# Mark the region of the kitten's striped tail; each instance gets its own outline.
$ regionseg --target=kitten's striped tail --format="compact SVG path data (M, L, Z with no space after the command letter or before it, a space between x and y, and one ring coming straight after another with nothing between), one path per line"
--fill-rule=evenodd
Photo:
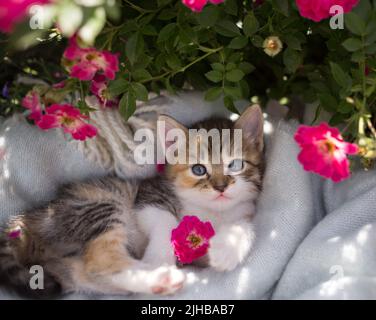
M44 289L32 289L30 282L31 279L34 274L30 273L30 268L19 261L17 249L20 247L11 242L18 241L20 239L12 239L9 234L0 228L0 288L4 287L12 292L31 299L38 299L51 298L61 293L61 287L54 277L47 272L44 271L43 278L43 282Z

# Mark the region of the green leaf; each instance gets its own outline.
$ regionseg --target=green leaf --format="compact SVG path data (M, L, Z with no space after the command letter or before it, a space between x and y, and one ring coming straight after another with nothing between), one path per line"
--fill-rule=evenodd
M272 0L273 6L275 7L286 16L289 16L289 4L288 0Z
M248 74L255 70L255 68L251 63L247 62L241 62L239 65L239 69L243 71L246 74Z
M223 64L219 63L212 63L211 66L213 70L215 70L223 72L225 71L225 66Z
M233 99L229 96L225 96L224 99L224 104L227 109L231 112L238 114L239 114L239 112L236 108L234 104L234 103Z
M343 114L347 114L351 113L354 109L354 105L351 104L345 101L341 101L338 106L338 112L342 113Z
M357 13L351 12L345 15L345 24L348 29L354 34L359 35L365 35L366 31L366 27L365 22L362 20L363 19L356 14Z
M226 66L225 70L226 69L228 71L232 70L236 68L236 64L232 62L229 62Z
M151 36L155 36L159 34L158 33L156 29L153 25L147 25L143 27L142 32L145 35Z
M179 70L182 66L182 64L179 58L176 54L170 54L166 60L167 65L173 70Z
M366 40L366 44L374 43L376 35L376 14L374 14L374 18L369 21L366 27L366 35L367 33Z
M120 100L119 105L119 111L125 120L127 120L132 116L136 109L136 97L133 91L131 90L130 90L124 94Z
M160 30L159 35L157 41L158 42L163 42L167 40L175 33L176 29L176 23L171 23L165 26Z
M148 56L145 54L140 54L137 59L137 61L133 66L133 70L140 69L146 69L150 64L153 59L152 57Z
M336 115L335 113L329 121L329 124L332 126L336 126L344 122L344 120L346 120L348 116L340 113L336 113Z
M364 58L363 52L361 51L356 51L358 52L354 52L351 56L351 61L358 63L360 63Z
M229 96L233 98L234 99L241 99L242 97L242 92L240 87L225 86L224 89L224 93Z
M239 36L234 38L233 38L229 45L228 44L228 48L236 49L240 49L245 47L248 43L248 38L243 36Z
M243 22L243 31L245 35L249 37L256 33L259 28L259 23L253 12L250 12L245 18Z
M215 25L218 20L220 12L219 8L216 6L206 6L202 11L202 12L196 15L199 24L204 27L211 27Z
M143 51L144 46L144 42L142 36L138 33L133 34L128 40L126 44L126 53L127 57L132 65L136 62L139 56Z
M138 69L132 72L132 78L137 81L139 81L151 78L152 77L150 73L147 70L143 69Z
M229 56L228 56L226 60L229 62L227 63L237 63L235 64L239 63L243 56L243 53L239 51L233 53Z
M329 93L330 91L328 87L325 82L319 81L312 81L310 85L316 92L325 93Z
M373 29L372 27L372 32L367 32L367 35L365 39L365 44L368 45L375 43L376 39L376 21L372 21Z
M121 78L110 82L109 86L108 87L109 95L110 93L111 97L116 97L123 93L127 91L129 87L129 82L126 80Z
M285 65L288 72L293 73L297 70L297 69L302 63L302 58L301 53L297 51L290 48L287 48L284 52L283 57L283 61Z
M352 11L358 15L363 21L367 21L370 15L371 13L372 15L372 8L369 0L364 0L366 1L359 1L359 2L354 8Z
M347 89L350 87L351 87L352 82L350 76L346 73L343 70L338 64L331 62L330 61L330 66L333 77L338 84L343 88Z
M231 15L236 16L238 15L238 8L237 1L235 0L226 0L224 4L225 10L225 12Z
M263 46L264 39L261 36L257 35L255 35L251 37L251 41L254 46L258 48L264 47Z
M367 88L365 93L366 97L370 97L374 92L376 88L376 84L372 84L374 85L370 86Z
M135 94L137 99L141 101L148 101L148 91L144 85L140 83L132 83L131 86Z
M120 35L126 35L135 33L139 28L138 24L134 20L130 20L130 21L125 22L123 26L120 29Z
M231 82L237 82L241 80L245 75L244 72L238 69L234 69L226 73L226 80L227 80Z
M298 38L291 35L285 35L283 39L284 41L290 49L299 50L301 50L301 44Z
M247 81L244 79L243 79L239 82L240 88L241 86L242 96L245 97L249 97L250 93L250 89L248 81Z
M240 33L239 29L235 23L229 20L220 20L215 26L215 30L217 33L226 37L234 37L240 35Z
M205 95L205 100L209 101L213 101L218 99L220 96L222 92L222 88L220 87L214 87L207 90L207 91Z
M138 20L137 18L135 21L137 23L139 23L139 25L145 26L149 24L150 24L150 23L155 17L155 13L149 13L151 14L147 14L142 17Z
M223 80L223 76L222 72L215 70L211 70L213 71L210 71L205 74L206 78L215 83L221 82Z
M366 54L372 54L376 53L376 43L375 43L373 44L372 44L368 46L367 46L365 50Z
M350 52L354 52L357 51L362 48L362 42L360 39L354 38L350 38L346 40L342 43L342 44L345 49Z
M330 112L335 112L337 108L337 101L332 95L324 93L325 94L318 94L318 97L320 101L321 106L326 110Z
M166 20L171 20L177 16L177 14L175 10L171 9L165 9L158 15L158 19L161 20L168 21Z

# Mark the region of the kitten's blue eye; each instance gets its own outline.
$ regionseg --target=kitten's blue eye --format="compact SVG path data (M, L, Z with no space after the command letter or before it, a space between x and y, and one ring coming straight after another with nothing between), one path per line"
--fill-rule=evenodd
M240 159L236 159L232 161L231 162L228 167L231 172L233 173L238 172L242 170L244 166L244 161Z
M207 170L205 166L198 164L197 164L193 166L192 169L193 174L197 175L198 176L202 176L206 174L207 172Z

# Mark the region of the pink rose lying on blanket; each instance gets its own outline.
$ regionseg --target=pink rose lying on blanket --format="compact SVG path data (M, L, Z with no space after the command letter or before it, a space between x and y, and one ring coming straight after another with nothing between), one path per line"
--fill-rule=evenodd
M80 113L79 109L67 104L63 105L54 104L47 108L46 109L46 113L41 117L40 121L36 123L40 128L45 130L53 128L62 128L66 133L70 133L74 139L83 141L87 138L91 138L97 135L97 130L94 126L89 124L84 121L88 117Z
M72 105L66 104L62 105L58 104L53 104L45 109L41 101L42 100L38 92L33 90L34 91L29 92L22 101L22 106L30 110L29 119L33 120L38 127L44 130L55 128L62 128L66 133L70 133L74 139L82 141L97 135L97 129L93 126L84 121L89 118L82 114L80 110Z
M295 135L295 139L302 149L297 159L302 163L305 170L314 172L326 178L332 179L334 182L338 182L349 177L350 173L349 166L349 161L346 154L354 154L358 153L358 146L354 144L344 141L338 129L331 127L327 123L323 123L318 126L313 126L313 127L302 125L299 127Z
M186 264L192 263L195 260L205 255L209 247L209 240L216 234L210 222L203 222L199 220L196 216L185 216L180 223L179 226L172 231L171 240L172 244L174 248L175 254L180 262Z

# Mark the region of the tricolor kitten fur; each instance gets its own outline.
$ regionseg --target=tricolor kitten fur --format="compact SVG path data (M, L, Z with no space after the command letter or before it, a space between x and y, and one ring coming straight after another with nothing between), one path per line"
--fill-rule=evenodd
M235 123L225 119L210 119L197 124L192 128L242 130L242 157L233 159L221 149L221 161L218 165L210 162L210 148L208 163L198 163L166 165L166 174L151 179L127 181L113 177L75 184L62 188L59 197L43 208L29 211L15 218L2 230L0 238L0 283L8 286L21 293L36 297L49 297L56 294L76 291L109 294L139 293L172 294L184 285L185 277L184 271L176 267L176 261L170 241L171 233L184 215L195 215L212 223L217 233L211 240L206 260L209 266L219 271L228 271L233 269L245 259L251 248L255 237L250 220L255 211L254 204L261 188L263 161L263 115L258 105L248 108ZM32 290L29 284L31 276L29 270L32 265L41 265L44 271L44 289ZM188 129L170 117L159 116L166 124L166 131L177 128L188 134ZM18 238L9 237L9 232L17 228L22 229Z

